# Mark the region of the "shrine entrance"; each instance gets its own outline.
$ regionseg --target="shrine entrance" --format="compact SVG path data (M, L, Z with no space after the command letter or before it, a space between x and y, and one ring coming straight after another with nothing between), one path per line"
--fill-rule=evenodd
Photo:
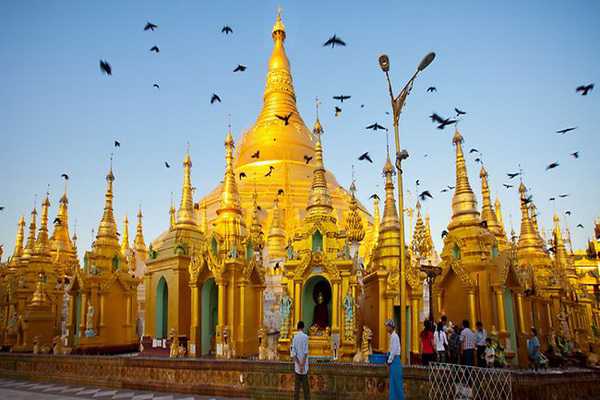
M160 278L157 288L156 302L155 337L159 339L167 338L168 332L168 288L167 283L164 277Z
M200 355L207 355L215 353L215 347L216 327L218 320L218 290L214 278L210 278L203 283L201 290L200 309L200 330L201 334L200 343Z
M327 280L323 276L317 275L308 279L304 286L302 297L302 319L309 332L318 328L318 331L324 331L326 327L331 327L332 305L332 293L331 286Z

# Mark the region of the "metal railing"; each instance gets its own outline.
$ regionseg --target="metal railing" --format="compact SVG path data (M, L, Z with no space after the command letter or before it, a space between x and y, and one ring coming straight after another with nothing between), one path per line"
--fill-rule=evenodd
M492 368L483 368L452 364L438 363L431 363L428 369L429 382L430 386L428 399L432 400L447 399L462 400L512 400L511 374L508 370Z

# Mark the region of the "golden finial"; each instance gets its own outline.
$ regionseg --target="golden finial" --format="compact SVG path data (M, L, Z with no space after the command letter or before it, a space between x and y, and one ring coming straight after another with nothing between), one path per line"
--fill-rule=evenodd
M136 235L134 239L134 248L137 254L140 254L143 259L146 255L146 247L143 234L143 227L142 220L143 216L141 203L138 209L137 218Z
M455 161L456 167L456 179L455 190L452 201L452 217L448 226L449 230L456 226L467 225L479 225L479 213L477 209L477 203L476 198L471 188L468 177L467 169L462 147L464 140L457 128L453 138L453 143L456 147Z
M106 246L120 250L119 241L117 234L117 227L113 210L113 183L115 179L112 166L113 155L111 152L110 159L110 166L109 171L106 177L107 185L105 196L105 202L103 214L97 233L97 239L94 243L97 245Z
M317 140L320 140L319 136L324 132L321 124L319 118L319 108L320 102L318 97L315 98L316 117L315 124L314 123L313 133L318 137Z
M358 210L357 200L355 196L356 192L356 188L354 176L354 167L353 170L353 179L350 188L351 195L349 209L349 213L346 220L346 225L345 227L348 239L351 242L359 242L363 240L365 235L365 232L361 216Z
M48 214L50 205L49 196L49 190L46 193L45 199L42 203L42 207L41 224L39 229L39 233L37 238L35 248L36 252L42 255L49 255L49 247L48 224Z
M188 142L183 164L184 170L184 175L181 200L179 208L177 212L176 224L181 225L197 225L194 217L193 198L193 194L191 178L191 173L192 163L191 156L189 152L190 147Z
M25 225L25 221L24 216L21 215L18 222L18 227L16 235L15 245L12 257L12 260L17 261L23 254L24 229Z
M280 34L283 41L285 38L285 26L282 21L281 15L283 10L281 6L279 6L277 10L276 22L275 23L272 30L273 39L275 40L277 38L277 34Z
M124 226L123 227L123 231L121 247L121 255L126 256L129 249L129 233L128 222L128 218L129 217L125 216L123 222Z

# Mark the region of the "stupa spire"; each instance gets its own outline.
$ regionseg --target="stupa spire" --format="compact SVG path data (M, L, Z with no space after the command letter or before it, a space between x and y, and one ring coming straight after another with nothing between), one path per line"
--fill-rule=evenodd
M35 249L36 233L36 228L37 210L34 204L34 207L31 213L31 220L29 226L29 231L26 245L24 251L24 256L30 256L34 253Z
M277 196L274 200L272 211L272 217L267 240L267 246L270 258L279 258L284 256L286 243L285 244L286 237L281 214L281 210L279 207L279 200Z
M555 258L561 267L568 268L568 258L566 249L564 241L562 235L559 216L555 213L553 217L554 226L553 233L554 244L555 252Z
M141 207L138 209L137 218L136 235L134 239L134 248L137 254L140 254L142 257L142 259L145 259L147 251L143 234L143 225L142 220L143 216L142 212Z
M206 201L202 201L201 206L201 231L205 234L207 234L208 230L208 225L207 208Z
M125 216L123 222L123 230L121 246L121 253L123 256L127 256L128 250L130 249L129 242L129 225L128 218L129 217Z
M482 164L480 172L482 195L482 204L481 219L487 223L487 226L490 232L494 234L502 248L506 247L506 238L500 225L497 219L497 215L492 205L488 181L488 172Z
M235 174L233 168L233 158L234 142L231 130L231 126L229 126L225 141L225 155L226 165L221 196L220 210L218 210L218 214L222 213L226 211L241 215L241 210L239 193L237 187Z
M48 191L44 200L42 203L42 207L41 222L35 246L35 252L40 255L45 256L49 256L50 247L49 246L48 223L48 216L50 204Z
M65 185L64 192L59 201L58 211L54 223L54 230L50 241L51 247L53 252L65 252L74 255L75 253L72 241L70 237L68 223L69 225L68 209L67 182L65 179Z
M177 212L176 225L190 225L195 226L196 222L194 216L194 209L191 176L192 160L189 151L189 144L183 162L184 172L184 176L180 206Z
M520 233L518 241L518 249L522 251L526 249L538 249L539 243L538 237L536 233L530 218L528 205L531 201L530 197L527 196L527 190L522 181L519 186L521 215L521 224Z
M384 164L383 174L385 178L385 194L383 218L381 224L380 231L386 228L394 228L398 229L399 223L398 214L396 206L396 202L394 196L394 190L393 177L396 173L388 153L385 165Z
M176 224L176 211L173 200L173 195L171 192L171 201L169 211L169 217L170 215L169 222L169 226L170 230L174 229Z
M111 165L108 173L106 176L107 185L105 195L105 204L102 218L99 225L95 241L95 245L106 246L118 249L119 247L119 243L117 235L117 227L113 210L113 183L115 179L112 169L112 156L111 158Z
M417 215L416 221L414 229L413 238L411 245L411 249L418 259L424 259L428 257L431 249L428 247L426 227L424 223L422 218L421 207L422 207L420 201L417 201L416 205Z
M464 139L458 130L456 130L453 138L453 142L456 148L456 179L455 190L452 201L452 218L448 226L449 229L461 225L468 225L479 224L479 213L477 209L477 202L469 182L467 170L462 147Z
M25 221L23 216L20 216L18 223L18 227L16 235L15 244L12 257L12 261L14 262L18 261L23 254L24 248L23 249L24 241L24 233Z
M317 98L316 103L317 115L313 130L313 132L316 138L313 175L313 178L307 206L307 216L322 215L329 215L333 209L330 195L328 190L326 178L326 172L323 159L323 150L321 140L321 136L324 132L319 119L318 113L319 102Z
M496 213L496 219L500 227L503 236L506 237L506 233L501 207L501 203L499 199L499 197L496 197L494 205L495 215Z
M358 206L356 198L356 187L354 179L350 187L351 195L349 209L349 213L346 219L345 230L346 228L347 237L350 242L359 242L363 240L365 236L365 232L361 216L358 210Z

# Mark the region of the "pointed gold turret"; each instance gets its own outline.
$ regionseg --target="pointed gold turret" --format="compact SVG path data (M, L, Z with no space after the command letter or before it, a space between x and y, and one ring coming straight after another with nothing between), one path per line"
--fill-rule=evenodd
M29 232L26 245L24 251L24 258L31 257L35 251L36 231L36 227L37 211L35 206L31 213L31 220L29 226Z
M182 191L181 202L177 212L176 225L179 226L196 226L196 221L194 215L194 209L191 176L192 161L188 150L185 155L183 164L184 168L184 177Z
M127 256L129 254L127 254L130 248L129 243L129 225L127 216L124 217L123 226L123 232L121 246L121 253L123 256Z
M554 225L553 234L553 238L555 254L555 259L559 265L561 267L566 270L570 267L568 260L568 256L562 235L559 216L555 212L553 219Z
M385 191L386 195L384 203L384 210L383 217L380 229L380 233L385 230L394 229L399 230L399 222L395 199L394 196L394 190L393 177L396 173L388 155L386 162L384 166L383 173L385 177Z
M172 199L171 198L171 203L169 211L170 218L169 221L169 229L172 230L175 228L176 222L176 210Z
M101 219L94 244L95 247L103 247L116 249L120 249L117 233L117 228L113 210L113 183L115 179L112 169L112 164L107 175L106 174L107 187L105 195L105 204L102 219Z
M257 195L256 190L253 194L253 203L251 220L250 229L250 237L255 251L261 251L264 245L264 235L262 230L262 226L260 223L258 215L259 208L258 206L257 199L258 195Z
M33 295L32 294L31 306L40 306L46 303L48 299L46 292L46 284L44 276L42 273L40 273L37 280L35 289Z
M136 253L140 256L142 260L145 260L147 255L147 250L143 234L143 227L142 220L143 216L142 212L141 207L138 209L137 218L136 235L134 239L134 249Z
M507 247L506 238L497 219L497 216L492 205L488 182L488 174L486 170L482 165L480 173L482 192L482 203L481 220L487 223L488 230L492 232L498 241L500 250Z
M356 186L354 180L350 187L351 197L350 202L349 213L347 217L345 226L347 237L350 242L359 242L363 240L365 236L365 230L363 225L362 218L358 210L358 206L356 198Z
M205 234L207 234L208 230L208 223L207 208L206 201L202 201L201 208L201 227L200 225L201 231Z
M42 203L42 207L41 222L38 235L35 246L35 253L41 256L48 257L50 256L49 238L48 231L48 214L50 205L49 196L47 192L45 199Z
M306 216L310 217L318 215L330 215L333 209L329 192L327 187L326 174L323 159L323 151L321 141L321 135L323 134L323 130L317 114L317 118L314 127L313 132L316 138L314 167L313 172L313 178L307 206L307 212Z
M58 211L54 223L54 230L50 240L50 244L53 256L55 256L60 253L64 253L72 258L76 258L76 253L74 250L73 244L70 237L68 223L69 225L68 210L68 205L67 188L65 183L65 190L59 201Z
M463 152L462 145L464 139L457 129L453 138L453 142L456 147L456 181L455 190L452 201L452 218L448 226L449 230L458 226L479 225L479 213L477 209L477 202L474 194L470 186Z
M373 238L373 245L376 245L379 237L379 233L381 220L380 213L380 200L378 196L373 197L373 226L372 228L374 233Z
M540 244L543 248L545 246L545 242L540 231L537 218L537 209L534 203L532 201L529 206L529 212L532 225L532 226Z
M505 229L503 217L501 209L501 205L500 201L498 197L496 197L494 208L496 216L496 219L498 223L501 230L502 236L506 237L506 231Z
M426 227L425 234L426 242L431 254L437 254L435 251L434 245L431 233L430 220L430 216L428 213L426 216L425 229Z
M18 227L16 235L15 245L11 261L12 264L18 262L23 255L24 251L23 244L24 246L24 233L25 221L23 216L20 216L18 223Z
M268 70L263 98L263 106L255 124L245 135L239 147L236 162L236 168L246 164L268 160L291 160L303 162L303 155L312 156L314 149L313 142L310 133L300 115L296 105L296 99L290 65L285 49L284 44L286 37L285 27L279 13L272 31L273 49L268 65ZM260 149L260 160L252 159L252 154ZM291 115L286 125L277 115L285 117Z
M267 241L267 245L269 256L271 259L284 257L286 244L286 233L284 229L281 214L281 210L279 207L279 199L275 197L272 212L272 218Z
M543 251L536 233L529 215L529 203L527 195L527 190L522 181L519 187L521 208L521 228L517 246L518 246L518 255L524 255L527 253L538 253Z
M414 253L418 260L426 259L430 255L431 249L427 240L427 230L422 218L421 209L421 204L418 200L416 204L417 216L416 221L414 229L413 238L411 244L411 249L413 253Z

